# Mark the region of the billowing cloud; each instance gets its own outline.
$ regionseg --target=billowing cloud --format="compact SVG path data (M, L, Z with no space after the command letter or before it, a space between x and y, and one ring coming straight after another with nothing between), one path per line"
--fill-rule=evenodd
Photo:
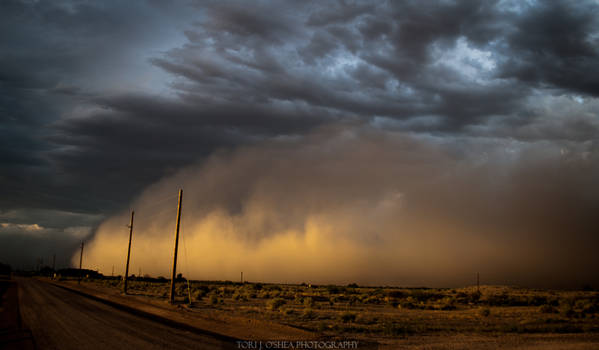
M354 281L373 284L434 285L438 286L468 284L478 271L491 283L510 283L551 286L575 286L598 281L592 266L599 262L595 253L594 214L599 207L599 192L591 188L599 173L596 150L584 144L564 154L559 143L506 141L454 140L434 140L371 128L338 126L326 128L301 139L275 141L225 154L216 155L200 165L191 166L149 187L131 206L136 211L131 266L156 275L168 275L172 254L178 187L184 188L179 271L196 279L236 279L241 270L251 280L282 282L348 283ZM103 222L89 246L85 261L103 271L109 271L113 263L122 268L126 252L128 212L124 212Z

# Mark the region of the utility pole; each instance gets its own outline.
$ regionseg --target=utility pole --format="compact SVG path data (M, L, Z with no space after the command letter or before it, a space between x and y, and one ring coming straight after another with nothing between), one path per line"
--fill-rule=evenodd
M243 271L241 271L241 280L240 278L242 285L243 283Z
M170 302L174 304L175 293L175 289L176 267L177 261L178 245L180 221L182 206L182 202L183 190L179 189L179 194L177 214L176 227L175 238L174 251L173 262L171 282L170 298Z
M477 293L480 293L480 276L478 272L477 273Z
M79 278L78 283L80 283L82 276L82 258L84 246L84 242L82 240L81 245L80 257L79 272Z
M128 273L129 267L130 255L132 236L133 229L134 215L134 211L131 211L131 216L129 228L130 229L129 234L129 242L128 247L126 264L124 286L124 294L127 294L127 289ZM114 270L114 265L113 268Z

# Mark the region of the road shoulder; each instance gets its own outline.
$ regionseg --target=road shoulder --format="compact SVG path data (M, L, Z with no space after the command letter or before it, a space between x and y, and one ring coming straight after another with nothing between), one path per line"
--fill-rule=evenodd
M186 307L179 305L171 305L164 301L150 298L123 294L109 288L92 288L83 284L78 284L74 282L61 282L48 279L39 279L43 281L104 303L125 311L161 322L177 328L208 335L227 341L234 341L239 339L248 340L313 340L321 338L316 334L278 323L221 314L217 312L207 312L203 314L189 312Z

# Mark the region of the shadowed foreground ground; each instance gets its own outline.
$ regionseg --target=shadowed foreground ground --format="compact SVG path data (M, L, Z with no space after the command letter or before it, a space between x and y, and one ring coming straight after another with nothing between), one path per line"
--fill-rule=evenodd
M34 337L38 349L211 349L234 348L232 344L210 337L176 329L114 308L40 281L33 279L19 279L21 312L24 324L28 326Z

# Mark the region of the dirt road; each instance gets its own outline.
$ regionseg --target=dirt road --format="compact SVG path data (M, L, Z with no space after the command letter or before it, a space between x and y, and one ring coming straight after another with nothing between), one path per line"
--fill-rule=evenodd
M38 349L203 349L236 349L237 345L234 341L220 339L207 335L198 334L178 329L122 311L44 282L28 278L18 279L19 289L19 300L23 322L31 331Z

